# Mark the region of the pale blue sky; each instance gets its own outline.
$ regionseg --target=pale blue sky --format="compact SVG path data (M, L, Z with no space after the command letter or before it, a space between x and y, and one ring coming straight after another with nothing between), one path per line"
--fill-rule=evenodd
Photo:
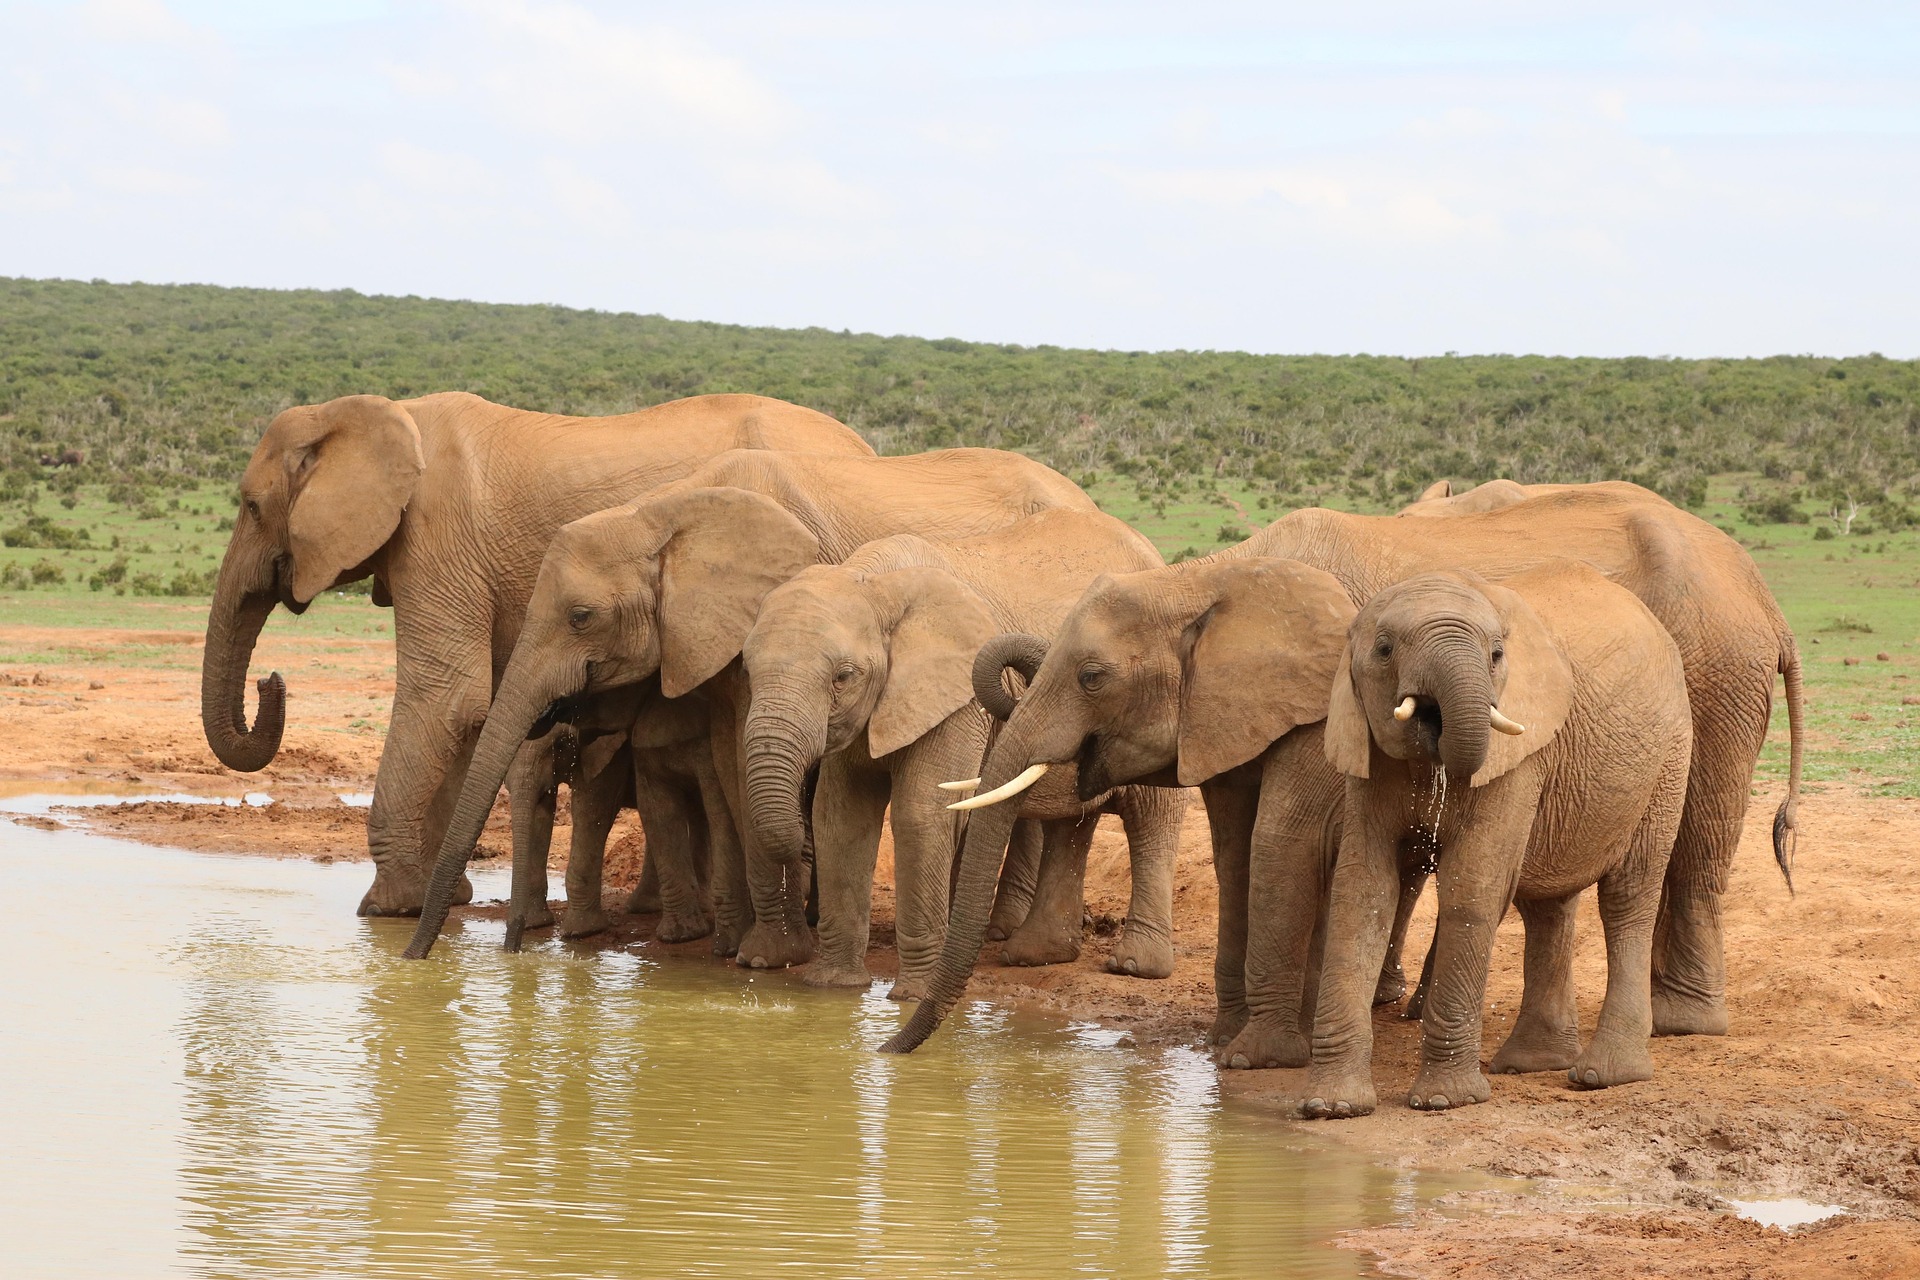
M0 2L0 274L325 287L660 312L674 317L1126 348L1209 347L1264 351L1920 354L1920 15L1897 4L1078 4L968 3L594 4L583 0L315 1L99 0L86 4Z

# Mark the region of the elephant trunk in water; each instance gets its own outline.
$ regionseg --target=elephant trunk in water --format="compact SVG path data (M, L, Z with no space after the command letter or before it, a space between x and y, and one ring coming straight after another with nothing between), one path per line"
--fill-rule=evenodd
M907 1023L881 1048L884 1053L910 1053L934 1032L962 995L984 944L1004 854L1021 807L1018 796L970 813L960 868L956 878L945 942L927 994ZM1021 726L1009 724L992 750L982 772L981 789L983 794L1010 782L1030 766L1029 751Z
M825 754L828 708L825 695L803 687L799 678L756 683L743 734L743 795L748 821L766 858L783 865L796 864L803 858L807 844L807 816L804 803L806 775Z
M582 671L529 673L521 659L522 649L518 647L490 708L455 807L444 836L426 893L416 931L404 955L415 960L428 955L450 909L453 895L515 757L534 726L560 698L579 691L584 683Z
M259 711L251 731L245 723L245 682L255 642L277 600L272 561L265 562L245 548L231 545L219 576L210 611L203 650L202 711L203 730L214 754L226 767L243 772L259 771L271 762L279 749L284 728L285 684L277 671L259 681Z

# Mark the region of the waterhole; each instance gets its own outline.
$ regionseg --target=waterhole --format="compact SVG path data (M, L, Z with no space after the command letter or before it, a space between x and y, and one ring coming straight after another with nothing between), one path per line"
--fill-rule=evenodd
M901 1060L871 1052L898 1026L903 1010L885 998L808 990L793 975L748 975L726 964L542 945L514 957L499 952L500 925L469 922L422 964L398 959L412 922L355 919L366 867L189 854L0 823L0 883L13 910L0 938L0 1252L8 1275L379 1276L1356 1276L1366 1264L1325 1242L1343 1228L1406 1218L1437 1189L1218 1098L1213 1067L1194 1051L1136 1052L1110 1030L971 1005L919 1054ZM482 873L483 896L505 887Z

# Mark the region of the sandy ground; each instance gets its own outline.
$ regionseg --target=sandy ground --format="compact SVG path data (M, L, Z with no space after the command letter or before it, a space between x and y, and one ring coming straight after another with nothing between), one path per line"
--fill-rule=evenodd
M1384 1104L1375 1115L1324 1129L1392 1164L1500 1175L1407 1226L1352 1233L1342 1243L1371 1253L1388 1275L1449 1277L1920 1277L1920 968L1920 802L1865 798L1831 789L1803 802L1796 898L1783 888L1765 840L1776 796L1756 794L1727 905L1732 1028L1728 1037L1656 1040L1654 1081L1597 1093L1573 1092L1557 1076L1495 1077L1491 1103L1439 1115L1412 1112L1392 1101L1413 1076L1418 1029L1387 1009L1377 1014L1376 1079ZM68 813L100 830L176 847L334 859L364 859L364 812L337 797L371 789L385 715L392 689L386 643L271 638L255 665L287 674L290 692L286 746L264 775L234 775L211 759L198 730L198 638L178 634L0 628L10 651L64 649L63 663L0 670L0 788L8 792L170 790L223 797L270 789L276 804L234 808L156 801ZM1016 970L985 958L972 994L1039 1004L1128 1027L1142 1046L1195 1043L1210 1020L1214 889L1199 805L1190 809L1177 882L1177 974L1149 983L1100 971L1126 900L1125 843L1104 825L1089 865L1087 941L1076 964ZM1729 1201L1783 1197L1846 1206L1850 1215L1787 1234L1728 1213ZM1519 995L1520 931L1511 920L1498 940L1486 1018L1489 1051L1506 1032ZM1225 1091L1241 1105L1290 1112L1304 1072L1226 1072ZM1605 979L1599 929L1588 903L1578 966L1584 1024L1590 1029ZM610 906L637 875L642 843L629 814L617 829L608 864ZM891 974L891 893L876 893L873 972ZM118 656L131 645L180 645L179 662L129 668ZM621 916L612 945L646 937L651 918ZM482 846L490 857L505 854L504 805ZM1418 957L1432 922L1430 895L1408 947Z

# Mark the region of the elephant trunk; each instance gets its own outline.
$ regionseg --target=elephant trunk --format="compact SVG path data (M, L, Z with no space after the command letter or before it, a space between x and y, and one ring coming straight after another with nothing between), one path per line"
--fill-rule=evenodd
M905 1025L881 1048L884 1053L910 1054L934 1032L961 997L983 947L1004 854L1021 807L1016 799L973 812L969 817L961 862L953 887L949 921L940 957L930 981L928 993ZM1011 725L995 746L982 771L982 790L990 790L1005 784L1029 766L1029 752L1024 733Z
M976 698L989 714L1004 722L1011 717L1016 701L1006 690L1002 677L1004 669L1012 667L1030 683L1044 661L1049 643L1041 637L1026 633L1011 632L998 635L986 642L977 653L972 672L972 682Z
M1441 727L1438 748L1441 763L1449 777L1460 782L1471 778L1486 763L1491 729L1489 710L1492 704L1492 681L1485 650L1469 639L1437 641L1423 665L1428 677L1424 684L1440 707Z
M824 698L796 687L797 681L789 680L770 687L756 686L745 725L742 755L743 795L748 823L763 854L778 865L796 865L803 859L807 845L808 818L804 800L807 774L824 756L826 744L827 712Z
M577 671L571 680L552 675L530 676L524 669L518 647L490 708L439 850L414 936L403 954L409 959L426 958L444 923L457 887L515 757L533 727L560 698L577 691L585 681Z
M203 652L201 723L210 747L223 766L250 773L264 768L274 759L282 741L285 712L285 684L277 671L258 681L259 707L255 724L249 730L245 716L245 684L254 644L277 600L272 564L231 545L219 575L208 619Z

